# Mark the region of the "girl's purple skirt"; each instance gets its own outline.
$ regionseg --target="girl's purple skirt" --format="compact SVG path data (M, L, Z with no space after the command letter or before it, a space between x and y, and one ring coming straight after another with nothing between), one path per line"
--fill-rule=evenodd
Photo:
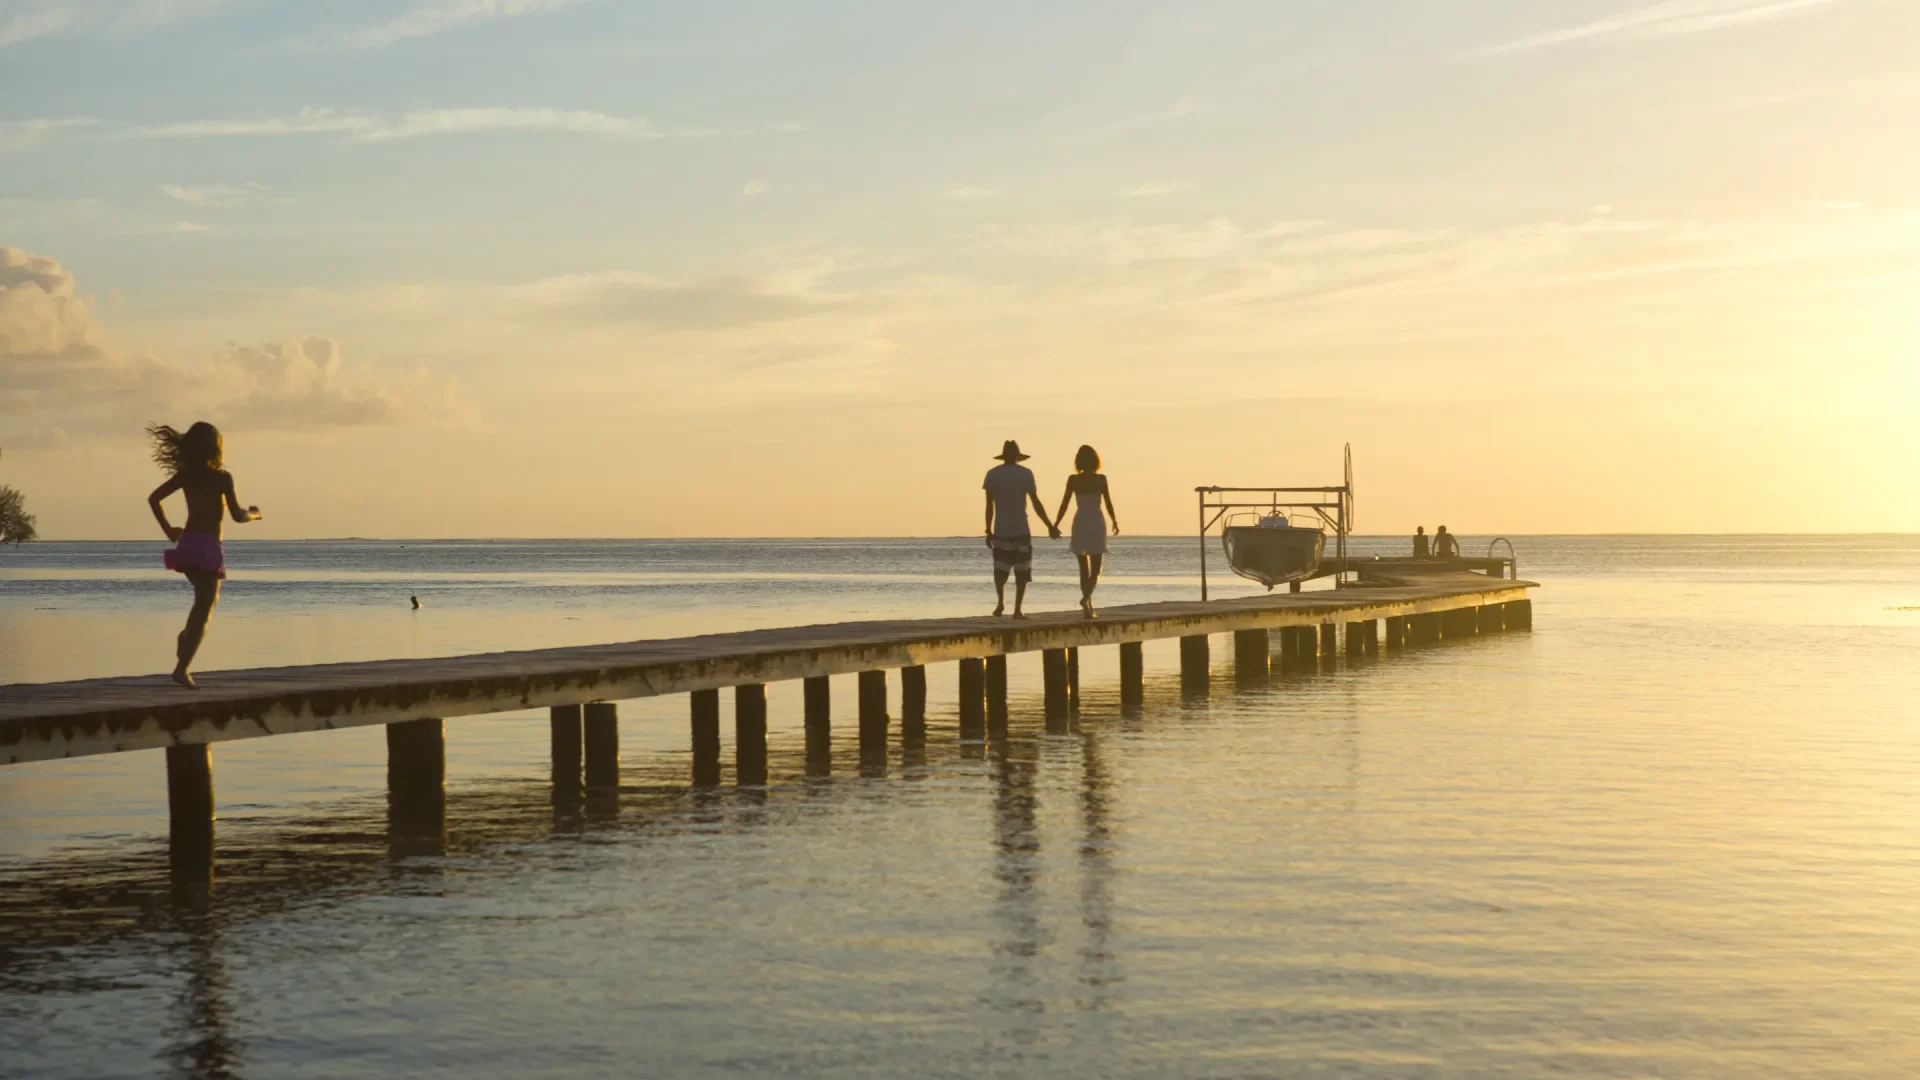
M207 534L183 533L179 538L175 547L164 553L164 564L170 570L183 573L192 570L211 573L222 580L226 577L222 541L218 538Z

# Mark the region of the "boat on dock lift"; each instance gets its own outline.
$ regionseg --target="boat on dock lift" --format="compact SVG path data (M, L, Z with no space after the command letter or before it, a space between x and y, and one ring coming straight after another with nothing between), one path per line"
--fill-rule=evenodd
M1221 543L1229 567L1235 574L1263 584L1269 590L1284 582L1296 593L1303 581L1320 576L1330 531L1337 559L1336 586L1344 584L1348 538L1353 527L1355 502L1350 444L1344 450L1344 484L1337 486L1307 487L1239 487L1205 486L1197 488L1201 547L1202 600L1208 597L1207 565L1208 535L1216 524L1221 525Z

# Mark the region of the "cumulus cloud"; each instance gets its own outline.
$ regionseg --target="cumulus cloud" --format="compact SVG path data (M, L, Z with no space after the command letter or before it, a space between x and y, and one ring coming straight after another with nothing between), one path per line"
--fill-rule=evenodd
M344 362L338 342L319 337L302 337L278 344L231 344L211 355L187 361L130 352L103 329L70 273L53 258L0 246L0 434L15 445L52 445L75 435L132 430L147 419L192 414L244 429L307 429L470 419L455 381L418 368L399 373Z

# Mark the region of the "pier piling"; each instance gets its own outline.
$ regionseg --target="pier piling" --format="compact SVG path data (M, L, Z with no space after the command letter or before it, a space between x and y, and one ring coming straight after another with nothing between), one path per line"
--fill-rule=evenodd
M1123 710L1137 710L1144 702L1144 661L1143 642L1123 642L1119 647L1121 703Z
M1477 618L1477 633L1484 634L1499 633L1505 631L1504 620L1505 616L1504 605L1495 604L1481 606L1476 610Z
M1530 598L1506 602L1505 624L1508 629L1529 631L1533 628L1532 605Z
M863 758L878 750L882 755L888 739L889 719L887 703L887 678L885 669L858 673L858 719L860 744Z
M811 776L829 775L831 770L831 697L830 680L826 675L806 678L803 683L804 717L806 748L807 774Z
M901 668L902 716L902 743L912 744L924 742L926 731L926 670L924 666L915 665Z
M1180 637L1181 675L1183 695L1203 698L1209 691L1210 663L1209 640L1205 634Z
M552 778L554 799L563 803L577 799L581 792L583 762L584 758L582 708L578 705L561 705L550 708Z
M962 739L977 739L985 736L985 662L978 658L964 658L958 662L959 718L959 734Z
M436 718L397 722L386 726L389 825L388 834L390 856L445 854L445 744L444 721Z
M1044 711L1047 729L1051 734L1067 731L1067 722L1070 715L1070 692L1068 678L1068 659L1065 649L1049 649L1042 652L1043 669Z
M1318 639L1318 658L1323 666L1332 667L1336 661L1338 650L1338 625L1330 621L1320 624Z
M988 730L989 736L1003 736L1007 733L1008 713L1008 692L1007 657L1003 654L985 658L985 682Z
M692 784L697 787L716 787L721 781L721 756L719 690L713 689L692 691L689 696L692 740Z
M1396 652L1404 650L1408 644L1407 637L1408 619L1402 616L1390 616L1384 620L1385 626L1385 646L1387 650Z
M1067 652L1067 670L1070 710L1077 715L1081 704L1079 651L1079 647L1068 647Z
M186 890L186 899L203 898L200 888L211 888L216 814L209 745L204 744L168 746L165 752L170 822L169 862L176 888Z
M1264 629L1234 631L1234 658L1236 683L1243 686L1257 686L1266 684L1271 680L1269 632Z
M583 722L584 770L586 787L589 792L602 794L617 791L619 778L619 738L617 705L611 702L592 702L582 708Z
M768 783L767 718L766 687L762 684L746 684L734 687L736 759L736 785L744 787L762 787Z

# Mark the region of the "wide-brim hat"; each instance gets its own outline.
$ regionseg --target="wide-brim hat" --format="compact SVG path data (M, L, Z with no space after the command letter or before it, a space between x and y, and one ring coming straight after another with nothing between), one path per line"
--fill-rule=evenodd
M1016 440L1005 440L1001 453L995 456L1000 460L1010 462L1025 460L1030 456L1021 452Z

